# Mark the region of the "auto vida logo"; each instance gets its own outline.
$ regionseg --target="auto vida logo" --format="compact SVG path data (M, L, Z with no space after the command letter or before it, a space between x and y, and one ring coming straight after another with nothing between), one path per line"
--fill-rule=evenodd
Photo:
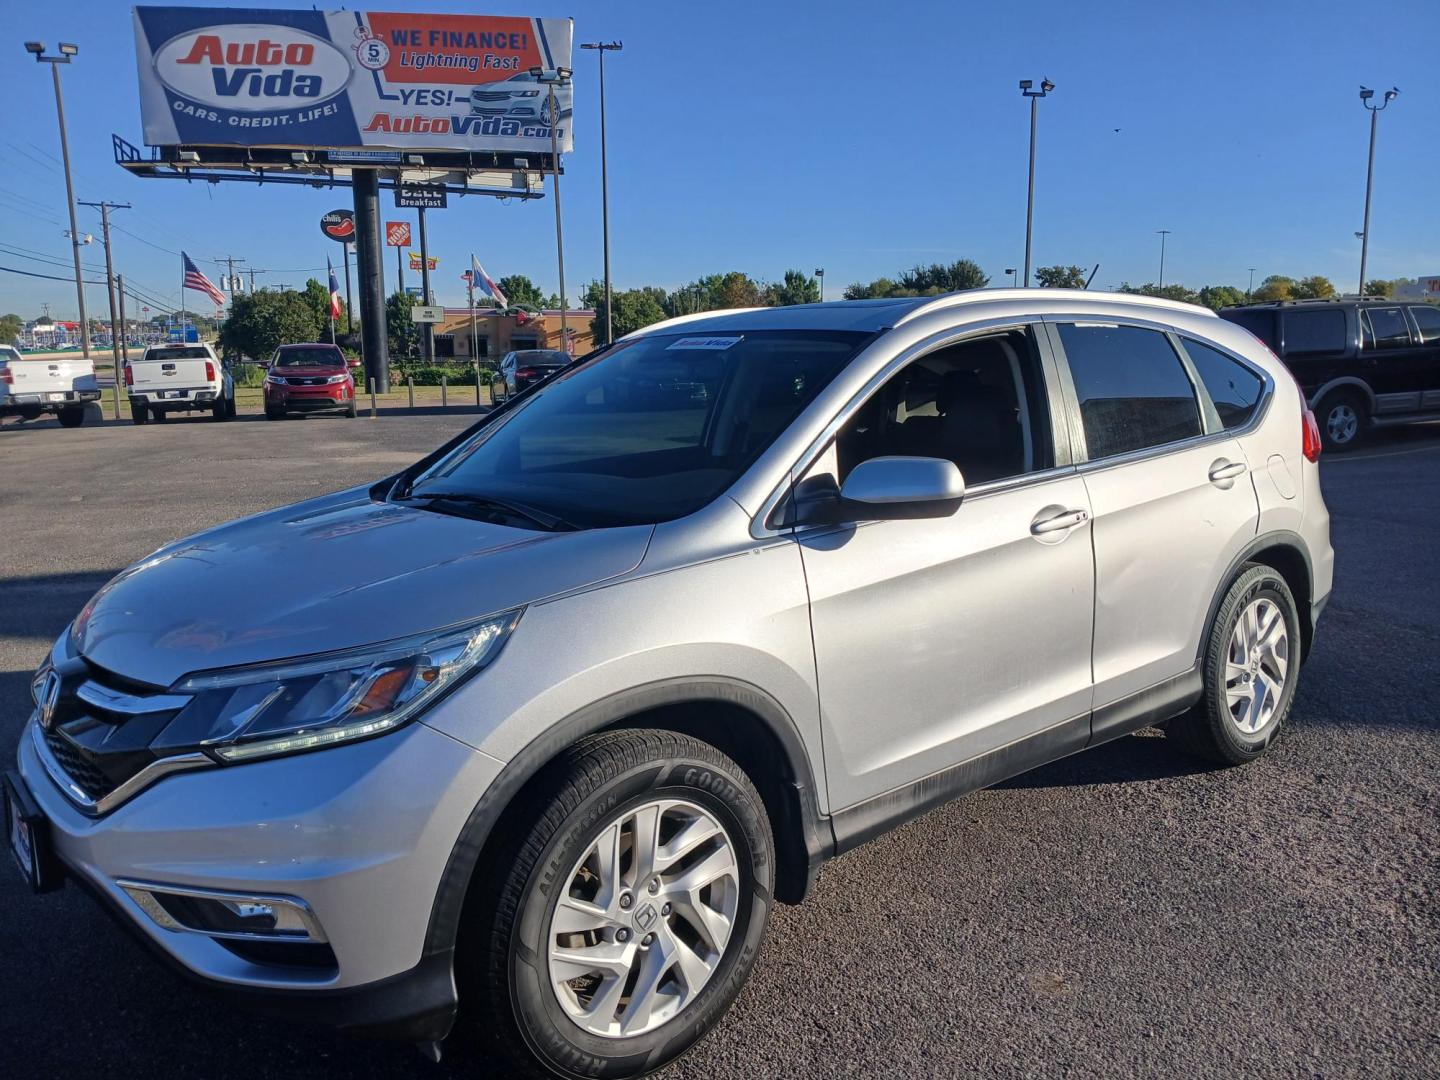
M315 104L344 92L352 71L349 56L329 41L296 29L272 24L233 24L195 29L173 37L156 51L153 62L158 79L173 93L200 104L243 112L263 112L289 109Z
M41 728L48 731L53 727L55 713L60 694L61 680L57 673L52 669L46 676L40 694L38 707L38 721Z

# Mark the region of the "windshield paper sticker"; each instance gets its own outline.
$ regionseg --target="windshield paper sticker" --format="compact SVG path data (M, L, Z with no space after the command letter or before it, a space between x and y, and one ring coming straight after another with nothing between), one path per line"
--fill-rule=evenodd
M678 340L668 346L667 351L678 350L704 350L721 351L729 349L744 339L740 336L728 336L724 337L710 336L703 337L686 337Z

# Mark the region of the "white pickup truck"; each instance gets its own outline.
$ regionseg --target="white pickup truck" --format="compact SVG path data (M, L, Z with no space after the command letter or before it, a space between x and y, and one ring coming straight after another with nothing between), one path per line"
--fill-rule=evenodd
M209 345L201 343L156 345L148 347L138 360L132 360L125 366L124 376L134 424L144 424L151 418L162 422L170 412L208 410L215 420L228 420L236 414L234 381Z
M86 414L86 403L98 400L101 395L91 361L78 354L74 356L27 358L12 346L0 346L0 416L17 415L26 420L33 420L48 412L55 413L62 427L77 427L83 424Z

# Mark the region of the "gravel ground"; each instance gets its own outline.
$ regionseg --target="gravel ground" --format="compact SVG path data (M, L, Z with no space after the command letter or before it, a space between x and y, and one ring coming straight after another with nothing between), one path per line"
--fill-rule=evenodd
M1389 432L1355 455L1327 459L1322 471L1338 557L1337 583L1284 738L1267 759L1240 770L1208 770L1174 755L1159 732L1144 732L953 803L828 865L805 906L778 909L757 974L721 1027L664 1077L1238 1076L1419 1076L1440 1074L1440 717L1431 688L1440 683L1440 432L1432 427ZM180 421L144 428L110 424L63 432L52 422L0 428L0 753L8 761L28 706L25 684L53 637L112 572L167 540L232 517L385 474L464 426L466 415L434 412L369 420L318 418L288 423ZM35 899L10 871L0 872L0 1076L70 1077L103 1061L107 1076L417 1077L503 1075L500 1067L459 1050L432 1067L407 1047L345 1040L326 1032L237 1013L196 993L150 960L77 889Z

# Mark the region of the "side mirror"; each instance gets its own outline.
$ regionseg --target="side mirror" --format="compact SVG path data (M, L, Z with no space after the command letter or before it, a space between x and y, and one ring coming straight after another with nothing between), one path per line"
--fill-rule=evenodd
M954 513L963 498L965 489L962 473L952 461L938 458L892 456L869 459L855 466L840 489L840 499L856 512L851 517L874 519L941 517Z

